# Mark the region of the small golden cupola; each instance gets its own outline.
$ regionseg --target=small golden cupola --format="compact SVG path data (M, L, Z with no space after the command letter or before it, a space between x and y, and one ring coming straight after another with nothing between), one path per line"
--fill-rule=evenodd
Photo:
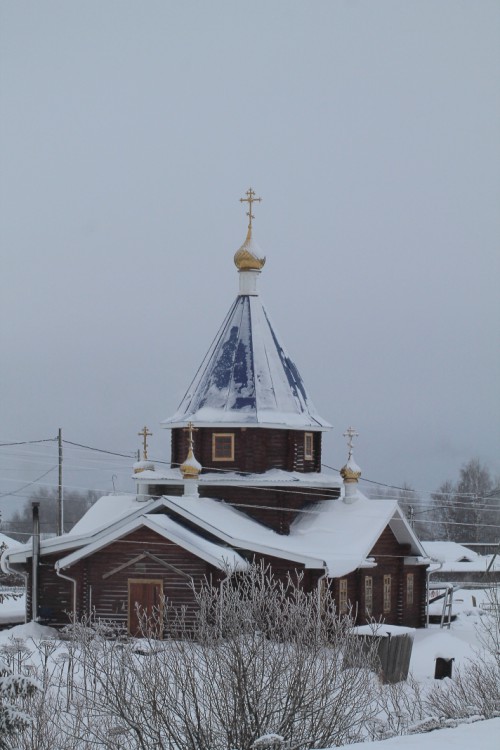
M266 260L265 257L261 257L261 252L257 244L253 239L252 234L252 219L255 218L252 212L252 204L255 202L261 202L262 198L256 198L254 189L250 188L246 192L246 198L240 198L240 202L247 202L249 207L247 214L249 221L246 239L234 256L234 262L240 275L240 294L245 295L257 295L256 284L257 275L261 272Z
M142 430L137 435L143 438L143 459L136 462L133 467L134 474L138 474L144 471L154 471L155 467L154 463L148 459L148 451L147 438L154 434L148 430L147 426L144 426Z
M185 429L188 433L188 454L184 462L181 464L180 469L184 482L184 494L189 495L198 496L197 483L202 467L201 465L194 456L194 442L193 433L196 429L190 421Z
M344 437L348 438L348 446L349 452L347 461L340 471L340 473L344 481L345 488L344 497L344 503L354 503L357 498L357 488L356 486L361 475L361 470L354 460L353 455L353 438L358 436L358 434L353 427L349 427L343 435Z

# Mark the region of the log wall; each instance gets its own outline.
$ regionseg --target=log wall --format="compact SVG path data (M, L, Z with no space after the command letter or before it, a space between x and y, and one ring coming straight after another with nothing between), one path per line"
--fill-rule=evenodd
M321 432L313 432L313 460L306 460L304 454L304 431L266 428L222 428L199 428L194 434L194 451L197 459L202 465L204 471L230 471L250 473L263 473L276 467L285 471L316 472L321 471ZM212 459L212 435L231 432L235 436L234 447L234 460L221 461ZM181 428L172 429L171 450L171 461L173 466L179 466L186 458L188 451L188 439L187 432Z

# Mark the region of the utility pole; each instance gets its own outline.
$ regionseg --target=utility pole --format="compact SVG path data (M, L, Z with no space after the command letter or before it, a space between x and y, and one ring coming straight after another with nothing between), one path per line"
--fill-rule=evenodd
M57 535L59 536L64 533L64 524L63 501L62 467L63 456L62 439L62 429L59 427L58 434L58 454L59 458L58 465L59 470L58 483L58 505L57 507L58 511L57 518Z

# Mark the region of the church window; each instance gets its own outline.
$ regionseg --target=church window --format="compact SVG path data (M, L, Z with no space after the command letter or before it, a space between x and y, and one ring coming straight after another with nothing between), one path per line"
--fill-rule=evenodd
M373 580L372 576L365 576L365 611L367 616L371 616L373 608Z
M406 597L406 601L407 605L412 605L414 601L414 574L408 572L407 577Z
M304 433L304 460L313 460L313 433L309 432Z
M387 575L384 575L383 590L383 610L385 614L391 611L391 574Z
M339 579L339 613L346 613L348 609L347 588L347 579Z
M234 433L217 433L212 435L212 461L234 461Z

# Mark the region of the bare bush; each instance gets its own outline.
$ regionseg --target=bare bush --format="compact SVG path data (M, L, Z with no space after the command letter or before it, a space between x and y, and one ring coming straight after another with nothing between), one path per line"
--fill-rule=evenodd
M368 722L377 710L378 680L370 670L377 668L374 655L359 648L359 642L351 637L352 618L338 615L328 591L319 601L318 592L304 593L300 579L279 582L268 569L255 565L245 574L227 578L222 586L214 586L208 581L194 592L198 614L171 611L167 602L151 621L143 620L144 639L110 639L108 626L82 624L73 628L74 640L66 645L67 659L51 675L45 701L31 707L40 711L48 705L52 717L43 742L31 746L27 731L23 748L85 750L89 747L172 750L250 750L271 742L289 750L307 750L312 747L336 745L364 739ZM159 638L165 626L176 636L163 640ZM59 739L51 731L56 722ZM37 722L43 725L43 717L38 715Z

